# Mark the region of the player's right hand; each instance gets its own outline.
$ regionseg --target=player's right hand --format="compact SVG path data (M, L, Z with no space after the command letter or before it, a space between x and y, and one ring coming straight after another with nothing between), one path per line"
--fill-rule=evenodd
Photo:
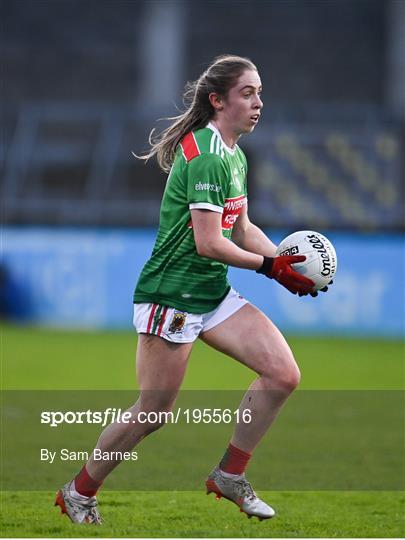
M291 266L293 264L306 261L306 257L303 255L281 255L283 256L271 257L264 257L263 266L256 271L265 275L270 279L274 279L294 294L309 294L313 292L315 283L310 279L295 271Z

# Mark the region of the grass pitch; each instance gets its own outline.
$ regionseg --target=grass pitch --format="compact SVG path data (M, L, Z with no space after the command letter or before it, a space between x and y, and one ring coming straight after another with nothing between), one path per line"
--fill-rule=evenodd
M61 517L58 509L52 507L54 494L48 491L6 491L2 493L1 532L3 537L302 537L403 537L404 493L400 491L260 491L260 495L277 509L277 516L269 521L248 520L234 505L224 500L217 502L213 496L207 497L201 487L201 491L148 491L124 492L102 491L99 498L104 524L99 528L74 526L66 517ZM134 364L136 337L132 332L74 332L10 326L2 329L2 387L7 390L136 389ZM328 338L291 338L289 340L302 372L301 389L324 390L401 390L404 382L404 343L397 341L363 340ZM250 371L197 341L183 387L190 390L205 389L222 389L233 390L246 388L254 377ZM378 421L375 427L375 437L379 437ZM315 462L310 469L316 474L317 466ZM403 469L396 472L401 476ZM284 420L281 412L280 423Z
M14 326L8 325L2 329L2 389L98 390L109 389L136 389L135 368L136 334L132 332L79 332ZM302 372L301 389L314 389L331 390L402 389L404 385L404 371L405 343L399 340L347 339L332 337L302 337L286 336ZM181 388L189 390L201 389L224 390L245 389L255 377L250 370L197 340L194 346L186 376Z
M260 522L255 518L248 519L232 504L201 493L200 492L104 492L100 498L100 508L104 521L101 527L82 526L74 525L66 517L59 514L59 509L53 508L54 494L46 492L30 492L6 493L3 502L2 537L157 537L183 537L187 538L222 537L254 538L351 537L401 537L403 533L403 512L404 496L387 492L278 492L259 492L262 497L274 504L278 512L273 519Z

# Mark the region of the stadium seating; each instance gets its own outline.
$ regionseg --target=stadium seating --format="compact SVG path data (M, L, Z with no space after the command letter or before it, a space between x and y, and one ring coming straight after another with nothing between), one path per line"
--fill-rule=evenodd
M384 105L383 73L385 60L384 29L385 3L375 0L364 2L242 2L235 13L231 1L216 2L215 18L203 2L183 3L187 20L199 22L190 33L187 25L182 27L185 56L181 59L184 78L195 78L218 51L249 55L258 64L264 87L265 107L262 122L252 137L240 140L249 157L249 205L252 217L262 226L340 228L367 230L403 228L404 168L400 150L404 137L403 124ZM139 96L143 71L141 47L148 1L118 2L119 9L111 10L110 0L25 2L22 10L16 2L5 3L2 48L7 83L4 87L0 152L4 167L0 194L3 200L3 218L6 223L27 223L156 226L165 177L152 162L146 166L130 154L147 150L147 136L159 117L177 114L172 101L160 109ZM242 51L240 38L243 28L254 28L254 32L245 32ZM260 17L254 8L260 5Z

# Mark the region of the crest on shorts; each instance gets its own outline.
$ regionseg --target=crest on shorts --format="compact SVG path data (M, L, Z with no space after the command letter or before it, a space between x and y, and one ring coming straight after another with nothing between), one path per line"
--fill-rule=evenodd
M171 333L179 333L183 331L186 319L187 314L183 312L175 310L171 321L169 327L168 332Z

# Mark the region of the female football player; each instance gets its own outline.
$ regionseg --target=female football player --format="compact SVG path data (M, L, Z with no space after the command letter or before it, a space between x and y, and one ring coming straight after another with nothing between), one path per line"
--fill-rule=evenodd
M299 383L300 373L286 340L268 317L233 290L227 280L228 265L257 272L277 281L293 293L315 295L312 281L293 270L291 264L305 260L304 256L276 256L276 246L248 217L246 176L248 168L245 155L237 144L241 135L252 133L259 121L263 106L261 95L262 87L257 68L249 59L227 55L216 58L199 79L187 87L185 97L190 101L187 111L172 120L171 125L156 138L150 137L151 149L143 160L156 156L160 167L169 173L162 201L159 230L153 252L142 271L134 295L134 324L139 335L137 354L137 374L140 390L139 400L129 409L133 423L112 423L101 434L96 447L103 452L113 452L115 457L107 460L95 460L93 455L76 477L59 491L56 501L74 522L100 523L101 519L96 509L96 493L105 478L120 463L119 452L131 451L138 442L163 424L137 422L138 413L171 411L181 385L194 341L199 337L207 344L246 365L258 374L240 403L240 410L251 409L251 423L238 422L222 458L206 479L207 492L213 492L234 502L250 517L271 518L275 511L257 496L245 476L245 470L252 453L275 418L285 400Z

